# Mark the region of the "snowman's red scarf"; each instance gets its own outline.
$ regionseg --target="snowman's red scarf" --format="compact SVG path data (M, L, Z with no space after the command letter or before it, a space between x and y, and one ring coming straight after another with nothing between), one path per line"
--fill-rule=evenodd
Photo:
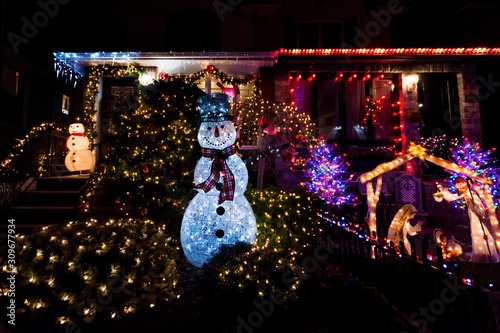
M222 204L225 200L233 200L234 196L235 184L234 176L226 162L226 158L236 153L235 145L233 145L221 150L203 148L202 153L202 157L214 158L212 164L210 176L202 183L196 185L196 189L202 189L206 192L210 191L215 186L221 175L224 175L224 182L223 187L220 192L218 204Z
M70 137L69 135L66 142L66 147L68 147L68 143L71 136L85 137L85 134L83 133L72 133L71 135L70 133Z

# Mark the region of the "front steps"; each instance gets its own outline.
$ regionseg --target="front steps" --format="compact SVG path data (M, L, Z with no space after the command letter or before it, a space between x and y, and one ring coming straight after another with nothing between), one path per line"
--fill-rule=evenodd
M42 177L37 179L36 183L14 200L11 206L2 215L0 222L0 227L5 230L9 219L15 219L14 223L17 231L22 232L52 224L63 224L69 221L77 219L78 215L79 196L81 190L89 178L88 174L84 175L67 175L51 177Z

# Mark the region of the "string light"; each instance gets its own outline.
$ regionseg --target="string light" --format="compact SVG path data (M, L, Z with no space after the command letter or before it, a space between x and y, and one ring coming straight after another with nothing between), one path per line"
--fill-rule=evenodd
M125 76L139 76L146 70L142 67L137 67L133 65L130 65L125 68L100 65L95 65L89 70L88 79L85 91L85 102L83 112L84 117L83 121L87 126L87 137L91 138L95 137L91 134L96 131L96 117L95 117L97 110L95 110L97 94L99 90L99 83L102 76L111 76L118 78Z
M500 48L474 47L476 48L370 48L348 49L285 49L283 48L278 51L280 55L302 56L305 55L318 55L357 56L375 56L398 55L496 55L500 54Z
M371 97L367 96L365 100L365 114L361 122L366 124L368 119L371 115L372 119L373 120L371 120L374 125L379 124L378 118L377 117L377 113L381 113L382 107L381 98L375 99L374 101Z
M62 133L66 133L66 129L57 126L53 123L43 123L39 125L35 126L28 132L23 139L18 139L18 143L14 145L9 153L0 164L0 171L4 174L17 174L20 172L16 169L15 162L21 156L22 156L26 148L31 146L46 134L50 134L49 133L62 135ZM49 158L48 154L41 157L40 163Z
M469 139L463 136L461 139L457 138L451 141L451 144L449 150L450 160L460 166L468 169L490 180L491 182L490 188L494 202L495 209L497 209L499 204L498 191L498 183L500 180L500 168L498 165L498 161L494 155L496 148L486 150L483 148L482 141L478 139ZM452 174L449 178L449 183L454 184L455 179L459 176L463 176L465 175L453 171Z
M207 67L193 74L183 76L173 75L168 74L164 72L159 73L157 79L161 81L167 81L181 78L187 83L194 83L198 82L204 78L209 75L215 79L223 84L234 86L245 86L255 81L259 82L259 77L255 75L249 75L244 78L237 78L233 76L228 75L212 65L208 65Z
M324 141L311 151L311 155L307 160L307 166L305 174L310 180L300 184L305 187L312 193L330 205L357 204L352 202L354 195L346 192L347 186L353 175L349 176L347 179L343 179L344 174L349 166L349 163L344 160L343 156L338 154L338 149L336 145L329 145Z
M376 229L376 216L375 211L380 193L379 182L381 183L381 175L386 172L394 169L406 162L417 157L435 164L445 169L460 173L477 181L483 184L483 189L476 185L474 187L486 205L493 230L497 246L500 250L500 231L499 224L497 219L489 185L494 184L491 180L480 175L466 168L460 166L452 162L427 154L426 149L420 145L415 145L412 141L406 155L400 156L392 161L378 165L374 170L362 174L358 179L363 183L367 182L367 192L369 208L369 224L372 234ZM373 187L369 181L378 176L377 185L377 192L373 193Z

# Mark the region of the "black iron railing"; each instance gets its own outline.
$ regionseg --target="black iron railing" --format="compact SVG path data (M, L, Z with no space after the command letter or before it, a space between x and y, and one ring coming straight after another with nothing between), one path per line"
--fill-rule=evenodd
M490 288L481 280L479 272L480 264L470 268L473 263L465 265L455 261L447 262L443 261L442 252L437 249L437 261L428 257L428 237L424 237L418 247L412 244L413 253L409 256L405 254L404 246L390 247L365 238L336 224L331 224L327 231L334 249L333 253L334 261L352 276L367 285L376 287L387 302L406 319L400 328L400 332L423 332L426 328L432 332L473 332L496 333L500 331L497 326L500 321L499 304L491 301L491 294L498 290L498 286ZM488 264L487 270L491 271L498 264Z
M66 136L63 136L61 132L54 128L40 136L40 138L23 146L5 168L0 176L0 208L2 211L9 206L16 197L27 189L41 176L55 176L62 175L69 170L64 166L64 161L66 150Z

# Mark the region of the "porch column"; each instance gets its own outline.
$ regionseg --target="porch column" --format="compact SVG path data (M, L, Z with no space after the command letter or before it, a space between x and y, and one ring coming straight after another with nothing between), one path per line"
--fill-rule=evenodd
M478 81L476 71L475 64L462 64L462 72L457 74L457 81L459 96L460 112L462 132L463 136L471 138L482 138L482 128L480 112Z
M211 74L207 73L207 75L205 77L205 93L208 94L206 95L211 94Z
M102 112L101 108L103 96L103 91L102 87L104 86L104 78L102 74L99 80L99 88L95 99L95 103L94 107L96 111L94 118L96 126L94 130L95 130L97 135L94 140L95 145L94 146L94 153L96 162L100 159L100 155L101 151L100 147L102 143Z
M404 133L402 147L404 152L410 144L410 141L418 144L420 139L420 122L422 118L418 106L418 92L417 88L418 78L418 74L402 74L402 82L403 104L404 121L402 121L403 129Z

